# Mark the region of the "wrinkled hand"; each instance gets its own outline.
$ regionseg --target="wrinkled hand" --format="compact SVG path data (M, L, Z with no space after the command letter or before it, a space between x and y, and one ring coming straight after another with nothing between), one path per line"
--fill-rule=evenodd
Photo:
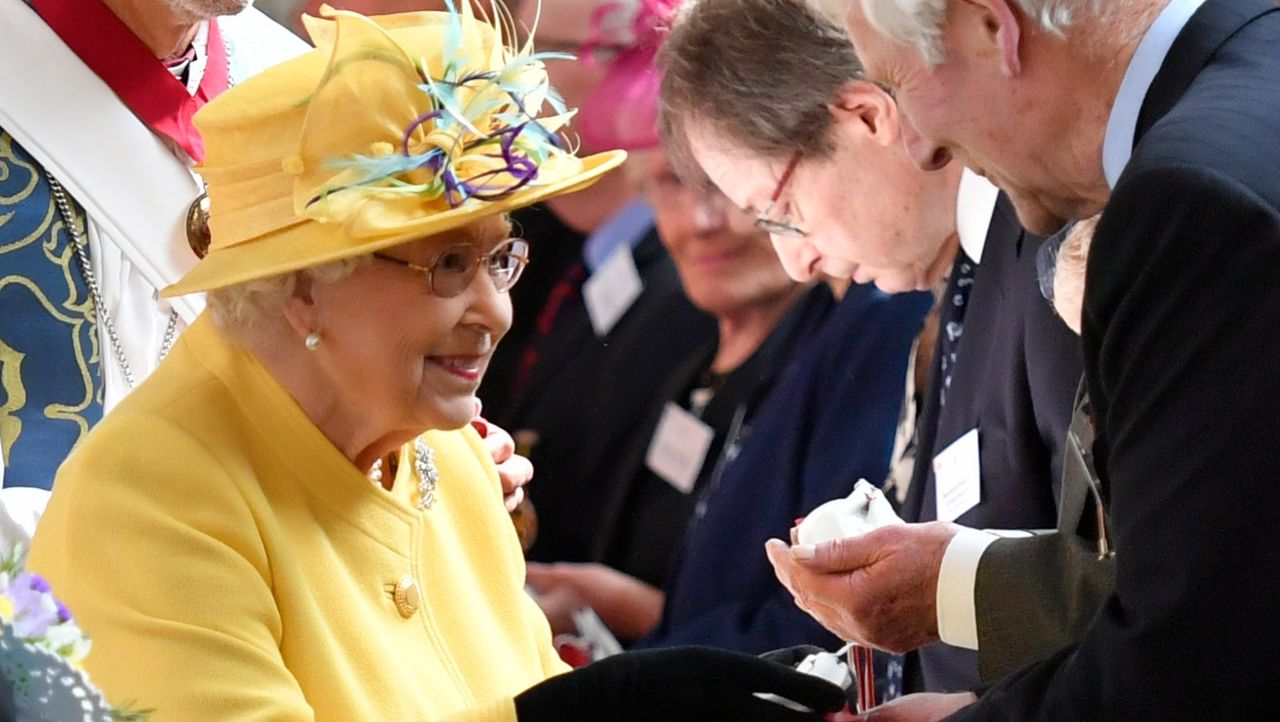
M953 524L934 522L890 525L859 536L813 546L805 545L788 546L777 538L766 543L766 552L778 577L795 598L795 603L841 639L901 654L938 640L936 601L939 568L947 546L960 527Z
M637 639L652 629L660 620L664 599L662 591L642 581L604 565L592 563L576 564L566 563L548 564L528 563L526 581L535 592L535 598L552 624L553 632L572 631L571 620L567 629L556 629L557 623L564 624L574 610L586 606L593 608L614 634L624 639Z
M922 693L906 695L875 708L853 719L863 722L934 722L944 718L976 701L976 696L970 692L948 694L936 693Z
M528 458L515 453L515 442L508 432L484 419L481 415L481 404L477 398L475 415L471 423L482 438L497 468L504 495L504 504L509 512L513 512L520 506L525 494L523 487L531 481L534 471L532 464Z

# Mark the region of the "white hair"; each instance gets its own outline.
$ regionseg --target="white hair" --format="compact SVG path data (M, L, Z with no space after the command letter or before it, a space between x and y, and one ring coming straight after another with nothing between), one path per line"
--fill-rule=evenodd
M316 283L334 283L348 276L371 259L368 255L326 263L296 271L254 280L210 291L207 295L208 305L218 326L229 331L248 331L268 316L278 313L294 291L299 277L304 276Z
M935 66L944 60L942 36L950 0L852 0L859 2L868 21L875 30L897 42L913 47L929 66ZM1101 4L1104 0L1014 0L1021 11L1043 30L1061 36L1066 28L1076 20L1079 12ZM841 28L847 25L848 0L808 0L809 5L822 16L832 20Z
M1076 222L1068 232L1058 251L1053 280L1053 307L1069 328L1079 335L1081 331L1083 302L1087 263L1092 240L1101 214Z

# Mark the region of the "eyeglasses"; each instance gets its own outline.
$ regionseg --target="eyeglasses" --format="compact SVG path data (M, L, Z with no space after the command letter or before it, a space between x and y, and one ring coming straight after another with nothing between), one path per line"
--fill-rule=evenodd
M793 238L801 238L807 235L803 230L794 225L786 215L776 219L771 217L786 186L794 172L802 155L802 151L796 151L786 165L779 181L769 200L768 206L755 218L755 227L771 235Z
M471 244L459 244L448 248L436 255L429 265L421 266L381 253L372 253L373 258L426 273L431 291L436 297L447 298L457 296L470 285L480 265L485 264L498 292L506 292L516 284L529 260L529 243L523 239L513 238L503 242L488 253L481 253Z

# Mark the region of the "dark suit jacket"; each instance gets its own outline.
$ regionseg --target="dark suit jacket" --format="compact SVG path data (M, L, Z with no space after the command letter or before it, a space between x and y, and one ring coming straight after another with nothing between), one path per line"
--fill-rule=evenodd
M935 520L937 488L931 459L974 428L979 429L981 502L955 521L977 528L1052 528L1057 517L1056 492L1074 395L1081 372L1079 340L1065 325L1039 290L1035 258L1043 239L1023 231L1007 197L1000 194L971 291L946 404L939 408L941 352L937 354L917 433L917 463L902 510L907 521ZM956 691L979 685L977 654L940 643L919 650L919 662L924 688L934 691Z
M1280 676L1280 628L1275 619L1280 583L1280 491L1275 468L1280 449L1275 417L1280 404L1280 291L1280 80L1280 12L1271 0L1208 0L1180 34L1144 102L1134 154L1114 189L1094 237L1087 273L1083 337L1086 374L1097 430L1094 456L1115 535L1116 587L1077 644L1005 678L955 720L1272 719Z
M618 443L643 432L656 389L662 388L674 372L713 350L717 331L713 318L697 309L684 296L676 270L654 230L633 251L645 291L605 337L596 337L579 296L556 325L521 395L510 404L504 416L494 419L519 437L521 431L533 431L538 437L529 454L536 471L528 492L537 514L539 532L528 556L539 561L591 561L601 533L601 512L608 500L607 489L599 481L611 473Z

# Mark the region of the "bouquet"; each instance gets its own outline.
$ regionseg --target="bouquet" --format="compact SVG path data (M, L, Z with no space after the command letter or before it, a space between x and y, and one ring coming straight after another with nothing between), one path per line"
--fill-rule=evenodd
M20 722L143 722L149 713L118 710L107 704L102 694L89 681L80 664L90 649L90 640L78 627L68 609L52 595L50 585L38 575L23 570L20 549L0 561L0 719Z

